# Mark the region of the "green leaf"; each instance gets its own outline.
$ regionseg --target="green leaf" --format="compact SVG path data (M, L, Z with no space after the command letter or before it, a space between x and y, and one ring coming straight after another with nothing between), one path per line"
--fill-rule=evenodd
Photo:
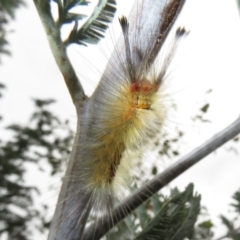
M199 227L207 229L211 229L213 227L213 223L209 220L207 221L205 221L197 225L199 226Z
M25 6L24 1L20 0L0 0L0 7L1 11L5 12L6 13L12 18L16 17L15 16L15 10L21 6Z
M131 233L130 235L128 227L125 221L121 221L117 226L118 227L114 227L107 235L106 233L106 240L111 240L115 239L122 240L129 240L133 239L131 237ZM127 217L130 218L130 217L131 216Z
M227 227L229 231L233 231L234 230L234 226L233 222L232 222L228 219L226 219L228 218L222 215L220 215L220 219L221 219L223 224Z
M79 6L85 6L89 4L89 1L85 0L64 0L63 3L64 9L68 11L74 7Z
M85 0L63 0L65 1L59 0L54 0L55 4L56 2L58 6L58 14L59 16L58 23L60 27L64 24L71 23L75 21L81 20L86 17L86 15L78 13L76 13L68 12L74 7L88 5L89 2Z
M162 207L163 206L163 202L159 199L164 197L161 195L155 194L157 195L154 195L151 199L151 201L153 205L153 210L156 215Z
M207 112L210 105L211 104L205 104L200 110L204 113L206 113Z
M177 151L172 151L173 155L178 156L179 154L179 152Z
M143 204L137 208L136 211L137 216L140 222L141 227L144 227L146 224L149 218L148 214L147 213L147 209L145 204Z
M212 239L213 235L214 235L212 229L214 225L213 224L209 219L208 221L206 221L199 223L195 229L194 230L194 235L192 239L195 240L208 239Z
M65 16L64 23L68 23L75 22L79 20L81 20L87 16L83 14L71 13L67 13Z
M240 215L240 190L234 193L233 198L233 199L237 202L230 205L232 206L235 208L236 212L238 212Z
M149 239L154 240L166 240L181 240L187 237L190 238L194 231L194 225L197 219L197 217L200 211L200 195L193 195L193 184L189 184L185 191L181 193L178 193L170 199L165 201L164 202L161 208L154 218L153 218L143 230L134 240L145 240ZM173 192L177 192L176 190Z
M158 170L156 166L153 166L152 170L152 174L155 175L156 175Z
M108 23L112 22L114 15L116 11L116 4L115 0L99 0L98 4L95 8L91 16L90 17L82 27L78 30L78 26L77 21L75 21L75 25L69 36L69 37L66 43L68 44L75 43L83 45L86 45L87 43L94 44L98 43L100 39L104 37L103 33L105 32L108 27Z

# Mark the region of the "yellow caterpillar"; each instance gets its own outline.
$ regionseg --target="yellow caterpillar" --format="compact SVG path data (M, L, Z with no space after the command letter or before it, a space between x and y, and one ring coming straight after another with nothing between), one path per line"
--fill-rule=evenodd
M128 34L129 26L128 20L124 17L119 20L122 28L125 46L124 61L118 60L117 62L121 65L119 73L114 67L114 62L110 62L110 71L114 71L114 73L109 72L106 77L102 79L92 98L87 103L84 111L81 129L83 129L87 137L82 142L82 152L79 157L81 164L79 176L83 181L86 191L91 192L91 197L93 201L93 208L101 211L105 210L110 211L112 203L113 196L118 195L123 195L123 190L128 183L129 174L134 165L134 158L142 154L149 142L156 137L164 123L167 111L164 102L163 85L166 77L167 67L172 57L178 40L187 33L184 28L178 28L175 35L175 40L170 52L166 57L167 64L162 66L159 72L156 67L156 62L150 64L149 61L139 49L134 52L129 42L129 38Z
M129 19L123 17L119 19L123 35L117 44L109 63L96 90L90 98L84 102L78 127L81 133L77 135L76 142L81 144L75 150L79 160L69 167L69 175L65 180L66 191L63 209L60 217L56 216L59 222L54 222L59 235L65 239L76 239L81 236L90 211L94 209L98 214L106 213L111 214L114 196L123 196L123 190L131 183L128 181L131 170L135 164L135 159L142 155L148 143L156 137L164 123L167 111L164 102L164 83L167 76L167 70L174 54L178 41L188 33L182 27L176 30L173 43L169 51L159 65L160 61L157 57L162 46L185 1L181 0L173 0L163 3L161 1L145 0L137 1ZM154 4L161 4L160 8L148 7ZM150 11L143 11L143 9L150 9ZM149 21L145 22L148 17Z

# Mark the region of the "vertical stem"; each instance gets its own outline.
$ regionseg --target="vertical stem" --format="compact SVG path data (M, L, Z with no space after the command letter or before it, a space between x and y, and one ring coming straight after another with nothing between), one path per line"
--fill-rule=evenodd
M78 162L81 158L80 141L81 143L80 125L78 120L77 128L77 132L75 136L74 142L70 156L66 173L64 178L59 196L57 205L53 219L51 225L49 233L48 240L80 240L84 230L86 222L92 206L91 199L91 193L86 191L85 190L77 176L78 168Z
M33 0L38 13L47 36L50 47L55 60L63 76L73 102L76 108L79 109L86 98L84 91L80 82L74 70L68 57L66 52L66 48L63 43L60 35L60 31L59 27L54 21L51 14L49 0Z

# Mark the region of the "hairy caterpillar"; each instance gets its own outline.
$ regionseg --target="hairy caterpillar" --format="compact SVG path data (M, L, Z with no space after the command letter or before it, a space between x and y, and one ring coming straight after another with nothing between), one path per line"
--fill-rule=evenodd
M159 66L159 62L157 57L162 46L185 1L181 0L175 0L163 2L150 0L137 1L129 19L123 17L119 19L122 30L122 37L119 41L103 75L99 85L91 97L85 101L78 128L80 132L76 139L80 144L73 149L79 161L70 166L67 172L64 187L68 190L63 202L57 207L65 208L56 224L58 233L63 239L79 239L84 229L84 225L92 208L98 213L110 213L113 205L113 199L128 183L129 170L133 167L135 156L141 155L148 142L155 137L163 125L166 114L166 110L163 100L163 84L165 80L168 66L171 61L179 39L187 34L184 28L178 28L175 34L174 42L169 52L163 60L163 65ZM151 8L150 12L144 10L155 4L161 7ZM147 15L149 21L145 21ZM48 239L52 239L50 234Z

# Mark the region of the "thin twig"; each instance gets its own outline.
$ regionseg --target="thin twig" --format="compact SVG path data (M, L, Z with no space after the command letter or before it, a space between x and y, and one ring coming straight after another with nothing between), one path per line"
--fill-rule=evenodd
M240 116L236 121L210 139L200 146L188 154L183 157L178 161L163 172L157 176L140 188L133 193L121 203L116 207L110 216L106 216L100 219L85 230L84 234L83 239L99 239L103 236L114 226L123 219L135 209L143 203L154 194L181 174L218 148L233 138L240 133Z
M50 4L48 0L33 0L44 28L46 33L51 50L57 64L64 78L65 82L67 86L73 102L76 108L79 109L86 98L84 91L80 82L71 64L66 52L66 49L63 43L60 35L60 31L53 19L51 13L50 8Z

